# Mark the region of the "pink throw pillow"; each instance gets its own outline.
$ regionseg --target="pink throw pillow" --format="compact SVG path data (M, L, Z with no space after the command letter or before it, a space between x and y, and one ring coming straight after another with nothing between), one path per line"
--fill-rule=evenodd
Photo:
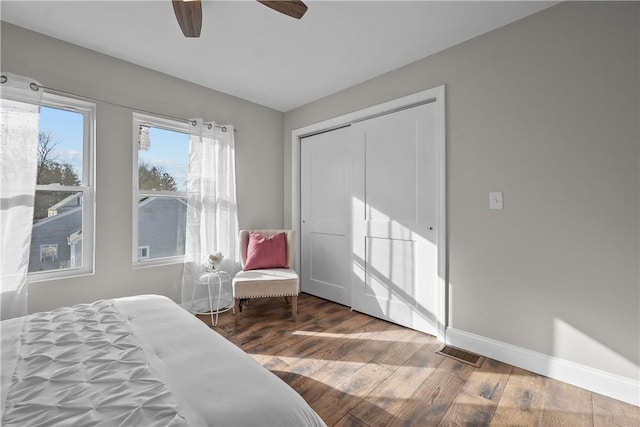
M286 256L286 233L278 233L268 238L258 233L250 232L249 240L247 250L247 259L244 268L245 271L250 270L272 268L288 268Z

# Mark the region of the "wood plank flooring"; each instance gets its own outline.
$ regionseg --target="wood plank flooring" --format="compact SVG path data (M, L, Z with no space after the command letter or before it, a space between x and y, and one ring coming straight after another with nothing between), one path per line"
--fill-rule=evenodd
M487 358L479 369L435 353L440 345L434 337L355 312L346 307L302 293L299 299L299 322L292 322L290 308L282 298L254 300L241 312L239 323L235 327L231 312L223 313L215 330L248 353L297 391L330 426L342 427L417 426L640 426L640 408L621 402ZM206 323L210 322L209 316L198 316Z

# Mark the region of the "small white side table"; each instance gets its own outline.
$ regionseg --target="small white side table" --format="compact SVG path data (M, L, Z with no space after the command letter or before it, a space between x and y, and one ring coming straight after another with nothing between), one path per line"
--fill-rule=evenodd
M216 326L218 321L218 314L233 309L233 300L231 296L231 292L227 292L222 288L227 288L231 291L231 276L223 270L214 272L206 272L200 275L196 281L193 289L191 305L190 311L194 314L210 314L211 318L212 326ZM195 305L196 289L206 286L208 294L209 312L204 312Z

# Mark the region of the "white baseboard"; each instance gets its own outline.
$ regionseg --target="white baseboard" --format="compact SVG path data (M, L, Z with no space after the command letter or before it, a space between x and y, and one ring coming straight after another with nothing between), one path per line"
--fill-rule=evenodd
M560 381L640 407L640 381L634 380L569 361L523 348L452 328L446 328L446 343L453 346L534 372Z

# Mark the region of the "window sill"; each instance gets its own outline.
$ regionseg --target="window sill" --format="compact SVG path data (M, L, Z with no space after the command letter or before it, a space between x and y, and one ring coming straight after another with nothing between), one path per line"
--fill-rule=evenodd
M54 270L42 272L32 273L28 273L27 283L35 283L60 280L71 279L79 277L93 276L95 273L93 269L70 269L68 270Z
M134 270L155 267L171 265L180 264L184 264L184 256L180 256L176 257L161 258L146 260L134 261L132 265Z

